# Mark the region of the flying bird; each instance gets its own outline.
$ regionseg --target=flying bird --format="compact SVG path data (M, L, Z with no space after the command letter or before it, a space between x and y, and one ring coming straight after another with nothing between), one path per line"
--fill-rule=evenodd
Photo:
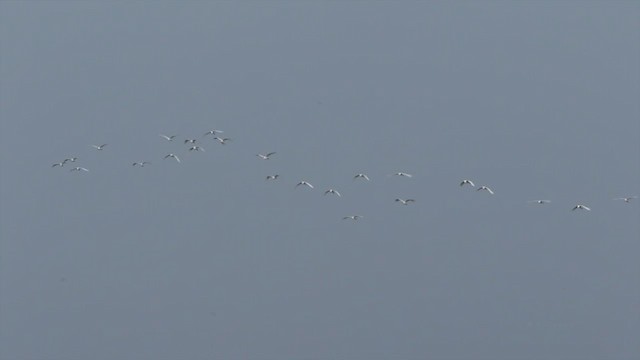
M185 139L184 142L184 144L191 143L189 144L194 144L196 141L196 139Z
M83 167L75 167L69 170L71 171L69 172L74 171L82 171L89 172L89 170Z
M360 178L364 179L368 181L370 181L369 177L365 174L361 173L354 175L354 180Z
M391 175L393 175L398 176L411 178L413 175L403 172L397 172Z
M301 185L307 186L308 187L312 189L314 188L314 186L308 182L303 180L298 183L297 182L296 188Z
M98 150L103 150L104 147L108 145L109 144L104 144L100 145L90 145L93 147Z
M70 162L76 162L78 158L76 157L70 157L72 158L67 158L63 160L63 163Z
M229 138L225 138L215 137L214 139L218 141L220 144L225 145L227 141L228 141L232 140Z
M65 163L65 161L61 161L63 162L55 163L51 166L52 168L58 166L63 167Z
M168 141L173 141L177 136L178 135L174 135L168 136L163 134L159 134L159 136L160 136L167 140Z
M638 197L636 196L629 196L627 197L622 197L612 199L614 200L622 200L626 203L630 203L632 199L636 199Z
M460 186L463 186L467 184L471 186L471 187L475 187L475 185L471 180L465 179L461 181Z
M348 219L353 220L355 221L360 219L364 217L365 216L357 215L349 215L351 216L347 216L343 217L343 220L347 220Z
M495 193L488 187L483 185L484 186L480 186L477 190L477 191L484 190L488 192L492 195Z
M193 146L189 148L189 151L200 151L205 152L205 151L202 147L198 146Z
M324 195L330 194L334 194L338 196L339 197L341 197L341 194L337 191L333 189L329 189L324 192Z
M592 210L588 207L584 205L579 204L575 206L574 206L572 210L573 211L577 209L588 210L586 211L590 211Z
M210 130L203 135L205 136L210 135L214 135L214 136L218 134L219 133L223 133L224 131L219 130L215 129L211 129L213 130Z
M549 200L531 200L526 202L533 203L542 204L546 204L552 202Z
M271 152L269 153L265 154L267 155L261 154L257 154L255 155L262 159L264 160L268 160L272 155L276 154L276 152Z
M134 167L137 166L143 167L148 164L152 164L151 163L146 161L141 161L143 162L135 162L131 165L134 166Z
M171 153L167 155L163 158L165 159L170 157L175 159L179 164L180 162L180 161L179 157L175 155L172 153Z
M399 202L404 205L409 205L407 204L411 203L416 201L413 199L408 199L404 200L404 199L397 198L396 200L395 198L395 202Z
M266 178L266 180L274 180L278 179L279 175L280 174L276 174L272 175L268 175Z

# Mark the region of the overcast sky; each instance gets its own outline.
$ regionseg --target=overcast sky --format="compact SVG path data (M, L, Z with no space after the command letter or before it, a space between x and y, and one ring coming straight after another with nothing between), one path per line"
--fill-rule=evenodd
M637 359L640 355L640 202L611 200L619 196L640 195L640 3L633 1L502 1L376 2L280 1L214 2L0 1L0 360L288 359ZM458 185L462 178L493 188L495 195ZM224 146L203 134L217 128L232 140ZM185 138L195 138L205 152L188 152ZM60 168L51 165L74 155L79 159ZM413 198L417 202L403 207L394 198ZM398 170L415 175L411 178L388 176ZM294 187L302 178L316 188ZM255 154L276 151L267 162ZM550 199L545 206L526 202L535 199ZM354 214L365 216L356 222L341 218ZM581 202L593 211L570 210ZM360 171L372 180L352 180ZM143 168L130 165L143 160L152 162ZM343 196L322 195L330 187ZM265 181L266 175L280 174L278 181ZM157 135L178 135L172 143ZM183 162L162 158L172 152ZM101 152L90 146L108 143ZM70 172L77 165L91 171Z

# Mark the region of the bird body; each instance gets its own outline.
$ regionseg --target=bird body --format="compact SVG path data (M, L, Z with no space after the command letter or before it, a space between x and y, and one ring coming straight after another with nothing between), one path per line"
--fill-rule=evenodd
M179 157L172 153L168 154L163 158L165 159L170 157L173 158L179 163L181 162L179 158Z
M329 189L324 192L324 195L331 194L338 195L336 196L341 197L341 194L337 191L333 189Z
M347 220L348 219L353 220L355 221L360 219L364 217L365 216L357 215L349 215L351 216L347 216L343 217L343 220Z
M584 205L580 204L579 204L575 206L574 206L572 210L573 211L577 209L581 209L583 210L590 211L592 210L588 207Z
M177 135L173 135L169 136L163 134L159 134L160 137L162 137L168 141L173 141L174 139Z
M103 150L105 146L109 145L107 144L104 144L100 145L93 145L91 146L98 150Z
M532 200L527 202L529 202L529 203L546 204L552 202L549 200Z
M401 172L397 172L392 175L398 176L411 178L414 175L408 174L410 173Z
M471 180L465 179L461 181L460 186L464 186L466 184L470 185L471 187L475 187L474 183Z
M394 200L396 201L394 202L399 202L404 205L409 205L407 204L411 203L416 201L413 199L402 199L398 198Z
M82 171L89 172L89 170L83 167L75 167L71 169L70 168L70 172L75 171Z
M257 154L255 155L264 160L268 160L272 155L276 154L276 152L271 152L266 154Z
M614 200L622 200L626 203L630 203L632 199L636 199L638 197L636 196L629 196L627 197L622 197L612 199Z
M494 193L489 187L482 185L484 186L480 186L477 190L477 191L481 191L482 190L486 191L490 194L493 195Z
M273 174L275 175L268 175L266 178L266 180L274 180L278 179L279 175L277 174Z
M364 180L370 181L370 178L365 174L361 173L354 175L354 179L358 179L359 178L366 179Z
M303 180L299 182L298 182L296 186L296 188L301 185L306 186L312 189L314 188L314 186L308 182Z

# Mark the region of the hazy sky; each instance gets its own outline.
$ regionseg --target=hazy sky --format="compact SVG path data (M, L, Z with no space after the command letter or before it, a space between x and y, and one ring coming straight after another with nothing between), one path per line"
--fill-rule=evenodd
M637 359L640 355L640 202L612 201L615 197L640 194L640 3L633 1L500 1L376 2L292 1L216 2L0 1L0 360L287 359ZM495 196L457 185L465 178L494 189ZM204 132L220 128L231 141L223 147ZM207 152L189 152L183 140L192 136ZM80 159L62 168L51 165L73 155ZM303 178L315 185L315 189L293 188ZM414 174L411 179L388 176L398 170ZM417 199L406 207L393 201L396 197ZM352 180L357 172L368 173L371 182ZM141 169L130 164L142 159L153 163ZM330 186L343 197L321 195ZM365 216L358 221L341 220L352 213ZM264 162L254 154L277 151ZM174 143L162 139L159 134L179 135ZM181 157L181 163L162 157L171 152ZM545 206L526 202L534 199L551 199ZM265 182L265 175L280 173L278 181ZM579 202L593 211L570 211ZM69 172L72 166L84 166L91 172ZM102 152L90 145L108 143Z

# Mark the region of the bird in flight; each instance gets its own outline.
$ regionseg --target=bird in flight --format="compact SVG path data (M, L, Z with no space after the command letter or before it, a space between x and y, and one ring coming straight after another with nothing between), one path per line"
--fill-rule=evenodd
M89 172L89 170L83 167L75 167L69 170L71 171L69 172L74 171L82 171Z
M477 190L477 191L484 190L488 192L492 195L495 193L488 187L483 185L484 186L480 186Z
M91 146L98 150L103 150L104 147L108 145L109 144L104 144L100 145L93 145Z
M411 178L413 175L403 172L397 172L391 175L393 175L398 176Z
M136 166L144 167L144 166L152 163L145 161L141 161L143 162L135 162L131 165L135 167Z
M232 140L229 138L225 138L215 137L214 139L218 141L220 144L225 145L226 145L226 142Z
M368 181L370 181L369 177L365 174L361 173L354 175L354 180L360 178L364 179Z
M407 204L411 203L416 201L413 199L402 199L398 198L394 200L396 201L394 202L399 202L404 205L409 205Z
M573 211L577 209L588 210L586 211L590 211L592 210L588 207L584 205L579 204L575 206L574 206L572 210Z
M274 180L278 179L279 175L280 174L276 174L272 175L268 175L266 178L266 180Z
M191 143L189 144L194 144L196 141L196 139L185 139L184 142L184 144Z
M211 129L213 130L210 130L203 135L205 136L209 135L213 135L215 136L219 133L223 133L224 131L219 130L215 129Z
M179 164L180 162L180 161L179 157L175 155L172 153L171 153L167 155L163 158L165 159L170 157L175 159Z
M272 155L276 154L276 152L271 152L266 154L257 154L255 155L264 160L268 160Z
M70 157L72 158L67 158L63 160L63 163L70 162L76 162L78 158L76 157Z
M552 202L549 200L532 200L528 201L529 203L546 204Z
M301 185L307 186L308 187L312 189L314 188L314 186L308 182L303 180L298 183L297 182L296 188Z
M471 186L471 187L475 187L475 185L471 180L465 179L461 181L460 186L463 186L467 184Z
M341 197L341 194L337 191L333 189L329 189L324 192L324 195L330 194L334 194L338 196L339 197Z
M63 167L65 163L65 161L61 161L63 162L55 163L50 167L54 167L58 166Z
M176 136L178 135L174 135L168 136L163 134L159 134L159 136L167 140L168 141L173 141Z
M355 221L360 219L364 217L365 216L357 215L349 215L351 216L347 216L343 217L343 220L347 220L348 219L353 220Z
M193 146L189 148L189 151L200 151L205 152L205 151L202 147L198 146Z
M638 197L636 196L629 196L627 197L622 197L612 199L614 200L622 200L626 203L630 203L632 199L636 199Z

